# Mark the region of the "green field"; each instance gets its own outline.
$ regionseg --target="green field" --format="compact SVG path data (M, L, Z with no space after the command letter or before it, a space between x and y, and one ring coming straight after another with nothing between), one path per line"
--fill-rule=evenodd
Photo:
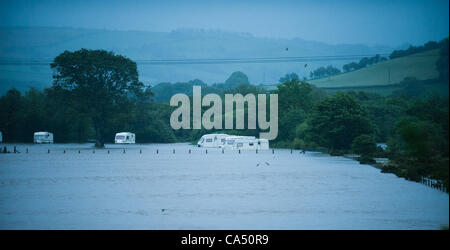
M382 91L384 87L391 89L396 89L396 85L400 83L405 77L415 77L419 80L436 79L439 75L435 65L436 61L439 57L439 50L436 49L386 61L358 70L329 77L309 81L307 82L320 88L324 88L328 90L336 88L337 89L346 89L361 88L361 90L369 90ZM275 89L277 85L270 85L265 88L271 90Z

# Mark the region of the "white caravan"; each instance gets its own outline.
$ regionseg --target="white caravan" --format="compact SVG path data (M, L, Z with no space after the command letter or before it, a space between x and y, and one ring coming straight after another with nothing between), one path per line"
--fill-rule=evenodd
M206 134L201 137L197 144L199 148L200 147L214 147L230 149L257 150L269 149L269 141L266 139L258 139L253 136L238 136L223 134Z
M34 135L34 143L40 144L45 143L53 143L53 133L47 132L35 132Z
M230 136L226 134L206 134L201 137L197 144L198 147L213 147L217 148L225 146L226 138Z
M119 132L121 133L116 133L115 138L115 143L122 144L134 144L135 142L135 135L134 133L126 132Z
M252 136L231 136L227 138L225 148L231 149L235 149L240 150L238 149L247 150L260 150L269 149L269 143L267 139L258 139Z

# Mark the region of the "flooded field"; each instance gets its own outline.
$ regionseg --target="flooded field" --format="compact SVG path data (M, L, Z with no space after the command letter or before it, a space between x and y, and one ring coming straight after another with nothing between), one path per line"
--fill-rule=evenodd
M186 144L109 145L104 149L94 151L91 144L57 144L53 145L17 145L18 154L0 154L0 229L7 229L436 229L449 224L449 195L421 184L401 179L392 174L382 174L378 169L341 157L333 157L319 153L309 152L302 154L298 151L283 150L249 151L222 151L218 149L202 149ZM11 152L14 145L6 145Z

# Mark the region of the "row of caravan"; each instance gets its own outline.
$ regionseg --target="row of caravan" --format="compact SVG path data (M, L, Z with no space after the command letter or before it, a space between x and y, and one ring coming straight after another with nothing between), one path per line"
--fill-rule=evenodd
M120 144L134 144L135 142L136 137L134 133L126 132L120 132L115 135L115 143ZM34 135L33 139L34 143L38 144L49 143L53 143L54 141L53 137L53 133L47 132L35 132ZM1 135L3 134L0 134L0 139L2 139Z
M206 134L201 137L197 144L198 147L222 148L227 149L247 149L260 150L269 149L269 141L266 139L259 139L253 136L239 136L223 134Z

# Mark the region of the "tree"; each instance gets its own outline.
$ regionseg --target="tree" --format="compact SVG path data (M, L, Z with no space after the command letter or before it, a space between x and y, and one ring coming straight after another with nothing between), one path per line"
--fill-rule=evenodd
M300 82L295 79L293 79L278 85L275 93L279 95L279 131L278 140L292 140L295 136L295 129L297 125L301 123L306 119L307 115L312 109L312 99L311 95L312 89L311 85L305 82Z
M376 149L376 144L373 138L373 136L365 134L364 134L355 138L352 143L352 149L354 153L366 156L370 155L376 152L377 148Z
M233 72L230 76L225 82L226 87L228 88L232 88L242 84L250 84L247 76L243 72L237 71L235 72Z
M291 109L301 109L307 112L311 110L312 106L312 102L310 94L312 91L312 86L305 82L300 82L294 79L294 80L287 81L282 84L279 84L275 93L279 95L279 103L279 110L283 111L287 111Z
M330 150L345 150L350 148L351 144L356 137L362 134L373 134L374 128L370 120L364 107L359 104L353 97L348 94L342 92L338 92L334 96L326 98L316 105L309 121L311 132L318 136L314 137L318 144L326 147Z
M51 68L55 70L53 86L57 87L66 92L71 100L72 105L80 112L87 115L91 119L95 132L96 140L95 147L104 147L106 134L106 130L113 119L121 113L126 113L132 105L134 103L148 98L149 91L144 91L144 87L143 83L139 82L136 63L125 57L103 50L92 50L83 49L73 52L66 51L56 57L51 64Z
M439 73L439 77L443 82L448 83L449 79L449 39L447 38L440 42L440 56L438 60L436 62L436 69L437 69Z
M295 80L299 80L299 76L295 73L289 73L291 74L286 74L285 76L280 78L279 81L281 83L283 83L287 81Z
M355 62L351 62L353 63L345 64L343 67L344 72L348 72L360 69L359 66L359 64Z
M24 125L23 120L23 115L24 105L24 101L22 96L20 92L16 89L12 89L7 92L5 96L0 99L0 131L3 131L4 140L10 142L23 141L24 135L20 132Z
M310 74L311 78L319 78L331 76L336 75L341 73L341 71L331 65L326 66L328 67L320 67L315 70Z

